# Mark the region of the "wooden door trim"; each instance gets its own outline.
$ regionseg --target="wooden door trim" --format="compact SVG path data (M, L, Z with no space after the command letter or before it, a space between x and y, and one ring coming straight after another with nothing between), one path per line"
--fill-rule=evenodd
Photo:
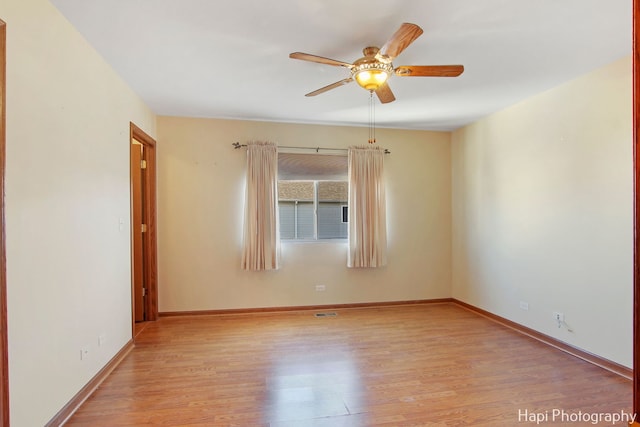
M133 123L130 123L130 144L132 144L134 139L140 143L145 147L145 158L147 166L146 171L146 178L143 183L146 196L144 202L144 215L143 220L147 225L146 238L143 243L145 251L147 255L147 262L144 267L145 283L147 287L147 294L145 310L146 314L146 320L155 321L158 317L157 267L157 236L156 213L156 157L155 153L156 143L154 139ZM132 300L132 331L134 337L135 335L135 314ZM134 292L134 284L132 279L132 292Z
M7 311L6 277L5 216L4 208L5 202L5 175L6 153L5 149L6 141L6 26L4 21L0 20L0 412L1 416L0 426L9 427L9 387L8 354Z
M633 287L634 291L633 320L633 409L635 414L640 414L640 235L639 231L640 223L640 162L639 137L640 115L640 0L633 0L633 7L633 131L633 144L634 196L634 264ZM636 421L635 425L640 425Z

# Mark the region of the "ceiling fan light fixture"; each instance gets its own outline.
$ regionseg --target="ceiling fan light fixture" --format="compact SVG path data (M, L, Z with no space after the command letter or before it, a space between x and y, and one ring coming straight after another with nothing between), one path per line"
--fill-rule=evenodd
M394 68L390 63L388 64L377 62L366 62L357 64L353 67L352 74L353 77L360 86L369 91L375 91L386 82Z
M464 71L463 65L416 65L393 67L392 61L422 34L423 30L417 24L403 23L400 27L385 43L381 48L374 46L367 46L362 51L364 56L351 63L301 52L294 52L289 55L290 58L339 67L349 68L350 76L334 83L330 84L308 93L304 96L315 96L333 89L355 81L372 95L374 91L382 104L392 102L396 99L390 87L386 83L393 73L400 77L457 77Z

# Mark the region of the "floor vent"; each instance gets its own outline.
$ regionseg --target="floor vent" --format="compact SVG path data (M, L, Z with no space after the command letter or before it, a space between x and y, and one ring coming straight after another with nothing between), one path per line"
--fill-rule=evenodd
M315 313L315 317L332 317L337 316L337 313L335 312L325 312L323 313Z

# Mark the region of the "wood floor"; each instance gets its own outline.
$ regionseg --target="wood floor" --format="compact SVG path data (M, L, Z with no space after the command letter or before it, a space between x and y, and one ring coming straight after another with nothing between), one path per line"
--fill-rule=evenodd
M550 412L545 426L572 425L594 425L590 422L551 422L552 410L563 410L567 416L579 413L630 413L632 404L632 382L581 360L521 335L453 304L427 304L421 305L335 310L336 316L315 317L313 312L212 316L172 317L149 323L137 338L136 347L131 353L68 422L66 426L207 426L332 427L355 426L536 426L522 415Z

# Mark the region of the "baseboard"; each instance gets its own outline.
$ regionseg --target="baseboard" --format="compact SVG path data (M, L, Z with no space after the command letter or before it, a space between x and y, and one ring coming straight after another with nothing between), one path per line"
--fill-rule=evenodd
M342 309L365 308L406 305L437 304L454 302L453 298L442 298L440 299L414 300L398 301L377 302L342 304L319 305L297 306L270 307L254 308L228 309L191 311L180 311L160 312L159 317L183 316L206 315L250 314L260 313L281 312L304 311L335 309Z
M133 340L129 340L123 347L97 374L70 400L44 427L55 427L62 426L78 409L84 402L98 387L129 353L134 347Z
M629 380L633 380L633 370L624 366L573 346L555 338L542 333L492 313L456 299L452 299L453 303L512 329L546 344L593 364L619 375Z

